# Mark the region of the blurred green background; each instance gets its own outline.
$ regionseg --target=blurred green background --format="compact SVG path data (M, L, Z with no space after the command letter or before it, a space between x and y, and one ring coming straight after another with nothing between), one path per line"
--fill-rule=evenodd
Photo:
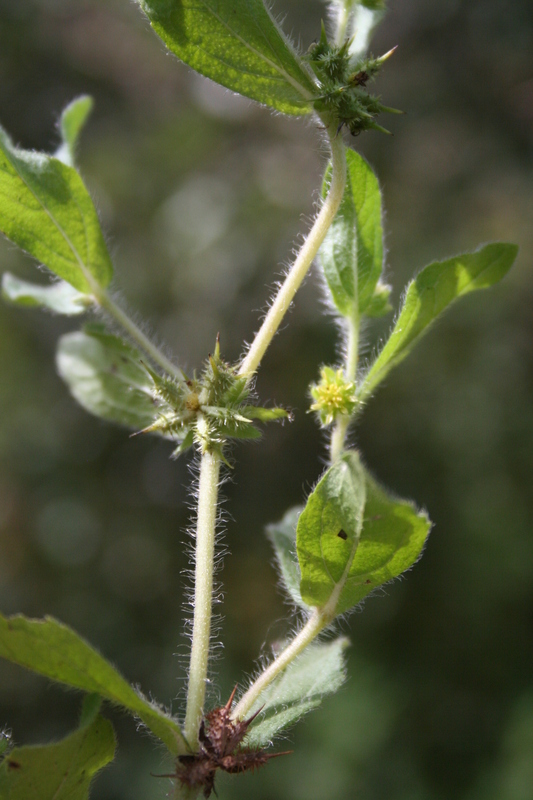
M219 798L270 800L533 800L533 272L533 1L524 0L391 0L389 14L373 40L375 55L400 45L376 85L386 103L407 110L407 116L386 119L395 137L366 134L351 142L369 158L381 180L386 211L387 275L394 285L396 304L409 277L426 263L497 238L520 243L520 260L503 284L460 303L389 379L369 406L353 438L370 468L386 485L428 509L435 526L424 556L415 569L338 626L352 639L348 680L343 690L288 735L294 754L246 777L218 779ZM51 151L58 143L55 119L73 96L90 92L97 102L79 151L82 171L97 203L116 266L116 290L187 368L199 367L220 331L224 356L236 360L255 329L272 285L312 216L325 161L324 145L310 120L284 119L212 85L169 56L130 0L0 0L0 120L20 145ZM0 309L0 607L3 613L52 614L77 629L147 693L180 710L187 645L182 619L188 615L188 461L170 462L168 444L146 437L128 438L128 432L89 417L75 404L54 370L56 338L77 323L3 305ZM308 414L306 390L321 363L337 358L335 325L322 311L317 271L301 291L286 326L266 356L258 382L259 397L294 408L294 424L269 427L261 443L236 448L237 465L225 487L224 592L219 628L218 685L210 699L218 703L291 626L292 614L276 587L276 575L263 527L304 498L323 467L325 438ZM4 662L0 666L0 725L11 727L16 743L49 742L75 726L81 698ZM160 800L170 785L149 775L169 769L161 750L126 716L109 709L120 739L117 761L98 778L91 795L99 800ZM304 49L317 36L325 5L317 0L275 0L274 10ZM0 269L34 279L35 266L7 242L0 241ZM366 330L366 353L370 354L391 323L389 319Z

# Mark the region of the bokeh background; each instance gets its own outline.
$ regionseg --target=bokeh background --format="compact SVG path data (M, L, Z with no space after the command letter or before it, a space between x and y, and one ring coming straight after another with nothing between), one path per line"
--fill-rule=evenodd
M381 180L386 211L387 272L397 301L408 278L426 263L497 238L520 243L520 261L501 285L460 302L380 389L353 436L369 467L385 484L429 510L435 526L421 563L340 626L351 639L348 682L288 736L294 753L254 775L218 780L219 798L270 800L532 800L533 790L533 1L522 0L391 0L389 14L373 40L375 54L400 45L377 83L385 103L407 110L407 116L386 119L395 137L367 134L352 142L370 159ZM224 355L235 360L252 333L274 282L313 213L326 153L312 123L274 115L209 83L168 55L130 0L0 0L0 120L20 145L49 151L57 145L56 119L67 101L84 92L97 101L80 148L81 169L97 203L116 265L116 290L187 368L199 367L220 331ZM76 405L54 370L56 338L78 323L1 305L0 312L0 607L3 613L53 614L79 631L147 693L180 710L187 643L183 627L190 468L186 459L172 463L168 444L122 431L89 416ZM224 584L214 702L223 699L292 623L279 590L263 526L303 499L322 469L325 439L307 412L307 385L337 352L336 328L324 314L316 272L301 291L287 324L265 359L258 382L260 398L284 404L296 412L293 425L271 426L260 443L236 448L237 465L227 485ZM76 723L81 698L9 664L0 664L0 725L11 727L16 743L48 741L66 734ZM170 785L149 775L170 768L159 748L127 717L109 709L120 739L117 760L99 776L91 795L99 800L160 800ZM318 34L325 6L317 0L274 0L274 10L305 49ZM10 244L1 241L0 270L35 279L35 266ZM391 325L388 319L366 331L367 354Z

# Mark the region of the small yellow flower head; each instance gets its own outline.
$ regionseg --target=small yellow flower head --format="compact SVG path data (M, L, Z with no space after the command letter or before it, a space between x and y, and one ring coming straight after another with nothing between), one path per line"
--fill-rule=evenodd
M311 395L315 402L309 410L317 412L322 426L330 426L338 416L344 415L351 416L357 407L358 401L356 394L354 381L347 382L344 377L342 369L335 370L330 367L324 366L321 370L321 379L319 383L311 385L310 390Z

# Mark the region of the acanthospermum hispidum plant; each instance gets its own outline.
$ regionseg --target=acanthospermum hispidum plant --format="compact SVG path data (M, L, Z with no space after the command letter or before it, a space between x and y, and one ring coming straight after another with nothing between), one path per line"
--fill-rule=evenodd
M161 350L124 309L113 282L113 265L94 205L76 165L76 143L93 104L87 95L73 100L60 117L61 145L53 155L20 149L0 128L0 231L51 273L49 285L33 284L4 272L2 288L5 301L23 306L39 306L57 314L87 318L83 328L60 337L56 367L75 400L90 413L139 433L166 438L171 458L197 459L199 477L191 495L195 498L193 618L185 704L173 715L144 695L75 632L53 618L0 617L0 656L85 694L79 726L63 740L42 746L14 746L6 729L0 737L0 800L81 800L88 797L93 776L115 757L115 737L111 723L101 712L104 700L129 711L171 754L174 766L168 775L171 798L209 797L221 771L235 775L259 768L281 754L277 737L343 685L347 639L335 634L337 620L361 605L366 597L413 566L424 549L431 526L427 513L386 490L366 468L361 453L349 444L348 435L385 376L408 355L436 318L463 294L492 286L506 275L518 253L514 244L492 243L462 255L429 264L408 284L389 336L371 358L360 359L362 326L391 312L390 287L385 280L380 184L369 164L354 148L360 135L386 135L386 115L399 113L376 94L375 81L383 67L394 68L393 44L381 57L368 52L370 36L386 9L380 0L332 0L313 44L303 53L294 47L261 0L138 0L139 9L171 52L203 76L280 114L311 118L330 151L316 217L286 276L272 298L260 327L236 364L225 361L218 339L196 370L188 371ZM264 424L293 418L291 413L257 396L254 381L263 359L309 269L317 261L342 340L343 362L319 364L308 392L309 409L328 439L328 467L316 466L316 484L308 496L268 528L283 586L295 610L293 627L286 632L283 644L251 678L234 675L235 691L218 706L206 707L206 686L210 667L215 550L222 472L234 468L233 442L261 437Z

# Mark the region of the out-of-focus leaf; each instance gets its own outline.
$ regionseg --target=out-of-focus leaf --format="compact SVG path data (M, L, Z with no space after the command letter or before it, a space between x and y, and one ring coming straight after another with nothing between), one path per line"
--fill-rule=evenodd
M363 157L354 151L347 150L347 182L341 206L321 246L319 258L336 307L343 316L350 317L354 315L354 310L364 314L373 301L373 296L383 268L383 237L381 211L381 194L376 176ZM323 196L327 195L331 178L331 168L329 168L324 181ZM358 309L353 308L358 297Z
M46 286L35 284L20 279L7 272L2 275L2 295L4 299L13 304L28 307L37 307L46 308L56 313L69 316L78 315L84 313L93 301L91 296L81 293L65 281L59 281Z
M93 99L89 96L85 95L75 99L64 109L60 119L60 131L62 139L62 143L55 154L56 158L71 167L75 166L76 147L81 132L93 108Z
M261 747L268 745L277 734L300 718L310 710L320 705L324 697L337 691L345 680L345 665L344 652L349 643L344 637L330 642L312 644L262 693L251 711L264 707L257 720L250 728L246 740L246 746Z
M400 314L389 338L375 362L371 366L359 391L360 400L366 400L391 369L403 360L435 319L456 299L474 290L488 288L502 279L514 263L518 250L517 245L504 243L495 243L484 246L473 253L457 256L445 261L433 263L424 268L416 278L408 286Z
M12 241L80 292L91 293L94 286L106 287L112 279L112 266L94 205L81 178L75 169L48 155L15 148L5 131L0 127L0 230Z
M43 620L28 619L20 615L9 618L0 615L0 656L60 683L91 693L95 693L108 700L123 707L136 717L140 718L153 734L163 741L172 754L185 753L186 744L177 722L154 703L148 701L123 678L117 670L71 629L56 620L48 617Z
M294 602L299 606L307 610L308 606L303 602L300 591L301 574L296 551L296 528L299 516L302 511L302 507L295 507L286 512L281 521L267 526L266 533L273 545L283 586Z
M90 784L97 772L113 760L115 751L115 739L112 724L98 714L95 719L59 742L47 745L18 747L13 749L0 765L0 800L88 800Z
M369 302L365 309L365 315L374 318L383 316L394 311L389 299L392 289L392 287L379 281Z
M155 31L173 53L198 72L232 90L284 113L298 115L312 111L311 102L317 91L313 81L290 44L278 28L261 0L138 0Z
M140 353L116 336L97 332L88 328L88 332L76 332L65 335L59 341L56 360L59 373L80 405L92 414L107 420L126 425L137 430L142 430L152 425L159 416L159 408L153 400L153 385L142 363Z
M366 499L366 487L365 474L357 453L350 452L345 454L327 470L310 496L297 524L297 552L302 577L300 589L303 601L310 606L324 607L331 601L334 591L339 592L344 585L359 542ZM338 607L338 603L330 610L332 614Z

